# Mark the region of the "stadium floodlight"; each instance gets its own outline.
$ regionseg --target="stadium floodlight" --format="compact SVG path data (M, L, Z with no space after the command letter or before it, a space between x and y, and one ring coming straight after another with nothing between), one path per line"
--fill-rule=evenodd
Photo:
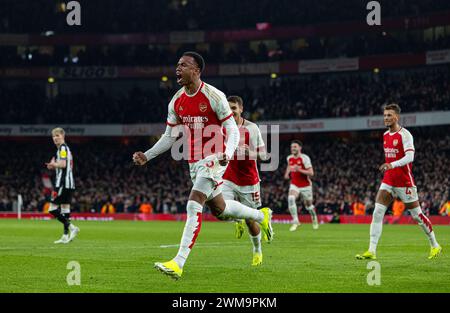
M64 13L65 11L66 13L66 3L62 2L57 4L57 8L58 12Z

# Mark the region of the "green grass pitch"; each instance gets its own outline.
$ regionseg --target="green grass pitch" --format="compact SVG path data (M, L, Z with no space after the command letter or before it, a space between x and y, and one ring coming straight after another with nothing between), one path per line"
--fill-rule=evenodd
M241 240L234 239L234 225L230 223L204 222L198 240L185 267L182 279L176 281L164 276L153 268L153 262L170 260L175 255L184 224L180 222L147 222L117 221L111 222L75 221L81 230L78 239L67 245L54 245L53 241L59 238L62 226L56 221L18 220L0 220L0 292L161 292L165 293L202 292L397 292L450 292L450 259L448 254L450 241L450 226L435 226L436 236L445 250L438 259L428 260L428 241L417 225L385 225L378 251L378 260L381 266L381 286L371 286L367 285L367 276L371 270L367 268L367 261L356 261L354 255L367 249L369 225L322 225L318 231L313 231L310 224L304 224L295 232L288 232L289 225L275 224L275 239L273 243L263 245L264 265L255 268L251 266L251 244L246 233ZM69 261L78 261L81 267L81 286L69 286L65 280L70 271L66 268Z

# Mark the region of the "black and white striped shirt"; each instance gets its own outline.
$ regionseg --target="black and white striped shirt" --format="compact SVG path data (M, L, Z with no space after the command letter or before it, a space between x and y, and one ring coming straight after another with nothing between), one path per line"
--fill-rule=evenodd
M56 168L55 188L60 188L62 187L68 189L75 189L75 184L73 176L73 159L72 154L68 146L64 142L58 149L56 155L56 160L58 161L62 160L66 160L66 168Z

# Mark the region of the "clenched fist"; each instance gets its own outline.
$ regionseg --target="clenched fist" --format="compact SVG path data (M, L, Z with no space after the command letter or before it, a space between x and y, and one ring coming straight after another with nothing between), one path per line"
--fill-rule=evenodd
M146 164L148 162L147 158L143 152L139 151L133 154L133 160L134 164L141 166Z

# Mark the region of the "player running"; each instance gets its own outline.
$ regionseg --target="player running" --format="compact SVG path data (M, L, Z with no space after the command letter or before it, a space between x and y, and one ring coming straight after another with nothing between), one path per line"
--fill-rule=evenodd
M260 181L256 159L266 160L266 152L265 145L260 130L256 124L242 118L243 106L243 101L241 97L237 96L231 96L227 99L233 114L234 120L238 126L240 134L240 142L233 159L230 161L223 177L223 197L227 200L236 200L254 209L261 207L260 188ZM253 247L253 256L252 265L255 266L261 265L263 260L261 242L261 233L259 225L253 220L248 219L235 222L235 234L238 239L242 237L244 230L244 225L246 222Z
M376 259L376 250L379 239L381 236L384 215L388 207L392 202L395 195L403 202L413 218L419 225L425 233L429 240L431 248L428 258L432 259L436 257L441 253L442 249L436 240L432 225L430 221L423 213L419 203L417 190L412 173L412 163L414 159L414 147L413 138L410 132L399 125L399 121L401 109L398 104L389 104L384 107L384 125L390 129L384 133L384 143L385 163L378 168L384 175L381 185L376 198L375 209L373 213L370 229L370 241L369 250L361 255L356 255L356 259Z
M66 244L72 241L76 237L80 229L72 224L70 218L70 207L72 195L75 189L75 185L73 175L73 156L68 146L65 142L65 131L61 128L56 128L52 130L52 135L53 141L57 148L56 160L54 156L49 163L46 163L47 169L56 171L55 182L55 189L52 193L49 211L55 218L63 224L64 230L62 237L53 243L58 244Z
M312 182L310 178L314 176L314 171L309 156L302 153L302 149L303 145L301 141L297 140L293 140L291 143L291 154L287 158L287 163L288 163L284 177L287 180L291 179L288 197L288 205L289 211L293 219L293 223L290 228L290 231L295 231L300 224L298 217L298 211L296 201L300 194L304 205L310 214L312 219L312 226L315 231L319 228L317 216L313 202Z
M213 215L222 220L249 219L255 220L260 226L270 242L272 238L272 228L271 223L272 211L267 208L255 210L234 200L224 200L222 193L222 177L239 143L239 131L225 96L221 91L210 85L203 82L200 77L205 65L203 58L197 52L185 52L179 60L176 70L177 83L182 86L169 103L166 131L155 145L144 153L140 152L133 153L133 160L137 165L142 165L171 148L179 134L181 128L176 125L183 125L185 130L188 134L189 149L188 149L190 173L193 185L186 207L187 217L178 253L172 260L163 263L155 262L155 267L162 272L176 279L181 277L185 263L201 229L202 211L205 204L209 207ZM223 127L228 138L224 149Z

